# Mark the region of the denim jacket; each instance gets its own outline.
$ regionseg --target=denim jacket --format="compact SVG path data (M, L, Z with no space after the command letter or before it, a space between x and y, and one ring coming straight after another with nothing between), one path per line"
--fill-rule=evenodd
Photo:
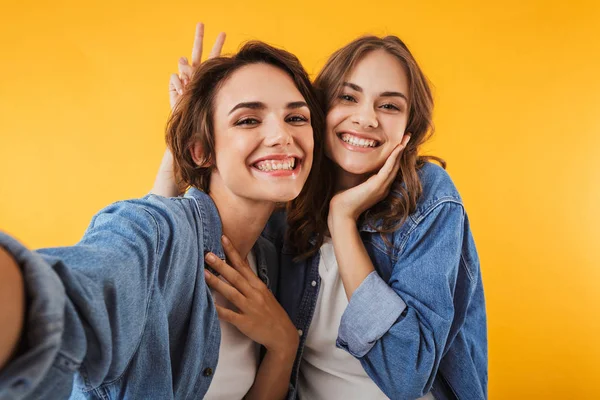
M220 239L222 228L216 207L208 195L192 188L185 198L166 198L150 195L142 199L117 202L96 214L80 242L73 246L30 251L8 235L0 234L0 245L9 251L22 269L26 287L28 310L23 338L24 350L0 371L0 399L117 399L201 399L207 391L217 366L220 341L220 327L210 291L204 280L204 255L208 250L225 259ZM275 247L262 237L254 246L260 278L267 284L277 282L277 268L266 268L278 264Z
M375 269L354 292L342 317L336 345L358 359L366 372L390 399L416 399L431 391L436 400L454 399L471 400L487 398L487 337L485 303L479 261L461 198L447 173L436 165L428 163L419 172L423 193L413 214L393 234L385 234L388 244L379 233L366 223L358 228ZM299 262L293 261L294 255L288 243L281 243L285 224L282 217L274 216L263 234L276 241L281 249L281 265L278 298L297 328L301 338L291 382L292 388L297 386L300 363L316 304L320 286L319 255ZM290 398L297 397L293 388Z

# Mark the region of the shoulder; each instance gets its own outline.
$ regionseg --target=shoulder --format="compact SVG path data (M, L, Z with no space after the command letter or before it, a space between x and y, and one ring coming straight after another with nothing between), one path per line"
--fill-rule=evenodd
M427 162L417 171L422 187L422 193L417 202L415 211L409 215L405 223L394 232L393 236L396 249L404 248L411 237L419 237L434 229L437 234L443 231L459 229L464 217L464 207L459 193L447 171L438 165Z
M433 163L427 162L423 166L418 172L422 187L422 193L418 201L415 212L410 216L413 221L417 222L423 218L437 207L447 205L452 207L457 205L462 208L462 200L456 187L447 171L438 165Z
M127 226L140 233L144 231L155 231L163 239L176 233L195 237L198 231L210 218L203 218L201 209L206 208L201 206L194 198L178 197L168 198L153 194L149 194L142 198L118 201L104 208L94 216L88 229L92 230L101 227L112 227L116 229L121 229Z

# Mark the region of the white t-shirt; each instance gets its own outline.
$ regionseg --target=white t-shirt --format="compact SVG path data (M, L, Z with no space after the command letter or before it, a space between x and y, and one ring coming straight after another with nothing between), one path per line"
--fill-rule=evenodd
M388 398L371 379L367 374L358 360L345 351L335 346L342 315L348 305L348 301L339 272L331 240L327 238L320 250L319 274L321 281L317 303L306 341L300 368L298 387L300 398L314 400L345 399L343 400L364 399L375 400ZM433 399L430 393L422 399Z
M233 400L242 399L253 385L258 368L259 360L260 345L243 334L234 326L226 322L220 321L221 335L218 364L213 379L204 399L209 400ZM218 292L211 290L212 294L217 304L235 310L237 309ZM255 274L257 273L256 261L252 251L248 256L249 265Z

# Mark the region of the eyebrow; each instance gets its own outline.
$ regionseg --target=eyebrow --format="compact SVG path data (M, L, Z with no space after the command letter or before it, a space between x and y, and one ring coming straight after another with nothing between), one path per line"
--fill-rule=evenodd
M406 95L400 92L390 91L384 91L386 92L382 92L379 96L384 97L399 97L403 98L407 103L408 99ZM343 86L349 87L354 90L358 92L362 93L363 91L362 87L350 82L345 82L344 81Z
M262 102L243 102L239 103L231 109L228 115L232 114L235 111L242 108L245 108L257 110L263 110L267 108L266 104ZM286 105L285 109L296 109L304 107L308 107L307 103L303 101L297 101L295 102L291 102Z

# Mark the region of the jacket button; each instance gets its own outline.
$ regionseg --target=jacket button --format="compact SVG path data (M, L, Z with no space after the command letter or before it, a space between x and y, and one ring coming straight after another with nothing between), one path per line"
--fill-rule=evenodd
M213 369L209 367L204 369L203 374L206 377L210 377L213 373Z
M314 287L316 286L317 282L313 280L311 283L311 286Z
M300 328L298 331L299 336L301 337L303 334L303 332Z

